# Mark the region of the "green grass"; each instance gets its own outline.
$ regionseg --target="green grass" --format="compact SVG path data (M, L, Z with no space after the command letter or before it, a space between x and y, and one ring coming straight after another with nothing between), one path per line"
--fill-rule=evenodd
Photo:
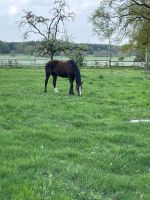
M136 200L150 200L150 123L139 123L135 124L129 123L130 119L141 118L146 119L150 119L150 77L145 78L141 71L126 70L86 69L81 70L82 78L84 82L82 97L68 95L69 88L69 84L68 80L59 78L57 82L59 94L55 94L52 88L51 79L49 82L47 95L43 93L44 87L44 70L26 69L0 69L0 199L3 200Z

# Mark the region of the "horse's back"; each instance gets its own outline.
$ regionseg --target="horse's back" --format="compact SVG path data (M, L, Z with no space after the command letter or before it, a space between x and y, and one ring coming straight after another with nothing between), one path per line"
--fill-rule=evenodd
M59 76L65 77L72 76L73 74L73 70L72 65L70 61L71 60L67 61L62 62L64 61L52 60L54 61L50 61L45 65L45 69L46 73L51 74L53 74Z

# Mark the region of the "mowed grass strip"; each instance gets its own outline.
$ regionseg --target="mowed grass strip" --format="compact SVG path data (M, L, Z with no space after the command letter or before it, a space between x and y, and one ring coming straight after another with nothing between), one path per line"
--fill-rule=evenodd
M138 199L150 200L150 123L139 123L133 124L129 122L132 119L150 119L150 78L143 75L141 71L114 69L115 70L103 69L82 69L81 71L83 82L83 96L81 97L68 95L69 89L69 80L58 78L57 85L60 94L55 94L52 87L52 79L49 80L48 89L48 93L44 95L44 70L28 69L0 69L0 199L5 200L83 200L108 200L121 199L128 200Z

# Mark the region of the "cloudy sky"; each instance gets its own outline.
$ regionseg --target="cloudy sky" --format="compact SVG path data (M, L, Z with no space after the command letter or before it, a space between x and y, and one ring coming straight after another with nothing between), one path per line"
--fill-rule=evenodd
M19 31L16 22L20 20L23 13L22 9L23 10L31 10L38 15L44 15L48 14L48 10L49 10L54 1L55 0L0 0L0 40L5 41L21 41L23 40L22 33L24 32ZM67 0L65 1L69 3L70 9L76 13L76 17L73 23L68 24L68 29L69 33L74 41L79 42L98 43L102 43L102 41L98 41L97 37L93 34L91 25L89 22L88 18L98 5L100 0ZM28 39L36 40L37 38L30 38Z

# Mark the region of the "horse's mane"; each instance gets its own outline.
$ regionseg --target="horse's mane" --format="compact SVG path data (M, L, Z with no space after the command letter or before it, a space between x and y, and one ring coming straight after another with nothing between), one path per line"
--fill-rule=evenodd
M74 61L72 60L70 60L66 61L70 64L73 69L73 70L75 74L76 79L76 83L79 84L81 83L81 78L80 71L78 67Z

